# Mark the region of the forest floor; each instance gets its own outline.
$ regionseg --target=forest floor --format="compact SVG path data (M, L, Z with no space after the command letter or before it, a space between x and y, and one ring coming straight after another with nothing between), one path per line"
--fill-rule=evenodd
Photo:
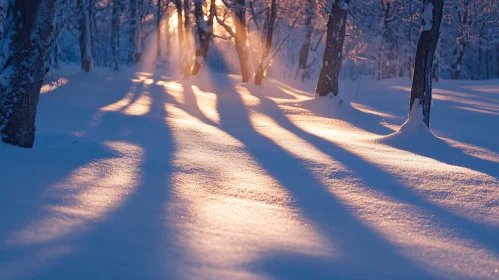
M58 84L43 86L39 107L35 148L27 151L0 143L0 279L437 279L499 279L499 80L477 82L444 80L435 84L431 134L417 122L398 130L407 118L410 80L399 79L378 82L365 78L359 82L342 82L343 100L312 97L313 87L268 79L262 88L239 83L238 76L207 73L185 82L156 72L138 72L128 68L116 73L101 68L87 74L67 68Z

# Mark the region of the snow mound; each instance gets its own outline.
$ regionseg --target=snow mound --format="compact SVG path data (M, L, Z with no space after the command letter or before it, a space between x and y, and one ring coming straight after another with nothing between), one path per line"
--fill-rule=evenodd
M331 93L326 96L316 96L315 98L301 102L300 105L303 108L313 112L323 117L334 118L341 118L350 116L357 111L355 108L353 108L350 102L339 96L335 96Z
M396 144L406 144L412 146L412 144L417 145L421 145L421 141L431 141L431 139L437 138L426 125L423 120L422 106L418 105L419 106L414 106L410 115L406 122L402 124L399 130L387 136L382 138L382 142L386 144L394 145L399 146ZM416 99L413 103L417 104L419 103Z
M405 123L400 127L398 131L386 136L380 138L376 142L414 153L421 156L434 159L441 162L456 166L460 166L487 174L498 179L497 163L481 158L473 153L468 152L453 141L449 139L443 138L436 135L427 127L423 121L422 106L418 106L413 108L411 115Z

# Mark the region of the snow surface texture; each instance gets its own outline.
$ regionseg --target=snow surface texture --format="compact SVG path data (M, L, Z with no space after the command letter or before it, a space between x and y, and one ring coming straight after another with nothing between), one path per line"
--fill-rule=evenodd
M99 68L89 74L65 68L67 75L43 89L39 109L37 137L33 151L0 144L0 279L442 279L499 279L499 81L475 82L443 81L435 85L431 132L416 117L398 129L406 119L410 88L410 80L364 81L357 95L358 82L342 83L342 103L335 97L313 98L309 91L290 86L291 82L266 80L263 88L239 84L236 76L208 74L188 81L178 81L161 73L139 72L127 69L115 74Z

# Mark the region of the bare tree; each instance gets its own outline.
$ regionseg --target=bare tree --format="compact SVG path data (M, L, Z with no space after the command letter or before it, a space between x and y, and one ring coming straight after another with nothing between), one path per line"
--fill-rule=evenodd
M241 71L242 78L242 82L245 83L249 81L251 73L250 74L249 53L247 43L246 21L245 18L245 0L237 0L234 2L238 5L234 9L234 22L236 31L234 35L236 48L239 59Z
M214 19L216 12L216 0L211 0L210 5L210 13L207 21L204 20L204 16L202 4L202 0L194 0L195 8L195 15L197 24L198 38L198 44L196 44L196 52L195 54L196 58L190 73L196 76L200 69L206 62L206 58L208 53L210 42L212 38Z
M180 55L180 72L183 79L188 79L190 74L190 73L187 50L186 49L186 40L184 32L183 13L182 0L176 0L175 4L177 13L177 21L178 19L177 27L178 39Z
M111 5L112 5L111 10L112 15L111 16L111 43L112 63L112 68L115 72L119 70L119 48L120 18L122 10L122 0L112 0Z
M264 30L264 37L263 46L260 59L255 73L255 85L261 85L263 80L265 71L267 67L265 66L268 64L266 60L270 53L272 45L274 28L277 14L277 5L276 0L272 0L271 3L270 12L267 13L267 23Z
M422 21L422 27L416 53L414 70L414 74L411 92L410 103L410 113L409 117L412 117L413 109L414 105L423 107L423 119L427 127L430 128L430 113L432 98L432 83L433 61L440 33L440 27L442 19L443 7L443 0L425 0L423 4Z
M79 21L79 31L80 33L79 38L80 52L81 64L82 68L85 72L89 72L92 65L91 43L90 24L88 2L92 0L77 0L77 5Z

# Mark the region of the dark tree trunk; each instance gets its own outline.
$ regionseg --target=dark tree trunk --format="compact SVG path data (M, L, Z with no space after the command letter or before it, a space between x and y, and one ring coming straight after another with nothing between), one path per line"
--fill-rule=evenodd
M462 39L460 43L459 41L457 47L456 45L455 56L456 56L452 64L452 68L451 79L460 79L462 68L462 62L464 54L465 49L465 45Z
M94 67L95 49L94 34L95 36L95 25L94 4L94 0L88 0L88 9L89 31L89 35L91 54L91 67Z
M457 41L457 45L454 54L455 57L452 63L451 68L451 79L460 79L461 73L463 69L463 64L462 64L465 51L466 47L466 36L465 31L461 31L460 38L461 39ZM469 5L471 1L464 1L464 5L459 8L463 8L462 14L458 13L459 18L459 22L464 28L469 27L471 23L469 13Z
M52 33L55 10L56 0L33 0L29 1L17 0L8 12L1 43L5 44L10 40L8 47L10 56L1 74L5 79L0 87L0 134L3 142L30 149L34 144L35 134L35 121L40 90L44 79L45 71L45 61L49 47ZM39 40L31 40L35 32Z
M423 119L427 127L430 128L430 113L432 98L432 78L433 60L439 37L441 23L443 10L443 0L425 0L423 4L425 9L428 9L431 5L433 6L431 22L426 22L423 18L423 25L417 48L415 60L414 75L411 92L409 118L411 115L413 106L422 106L423 110Z
M195 55L196 57L191 72L192 75L197 75L202 66L206 63L206 59L208 52L212 34L213 30L214 17L216 11L215 0L211 0L210 7L210 13L207 23L204 19L204 16L202 4L202 0L195 0L195 15L197 24L198 34L198 42Z
M184 0L183 5L184 11L183 9L184 15L184 55L185 59L184 63L186 68L185 78L189 78L190 74L191 62L192 57L190 56L191 54L192 40L193 39L191 27L190 16L190 0Z
M266 69L269 64L265 59L269 56L273 40L273 34L277 13L277 5L276 0L272 0L271 4L270 13L269 17L267 21L266 30L264 29L265 34L263 48L257 69L255 73L255 85L260 85L262 84Z
M111 10L112 8L111 23L111 42L112 64L112 69L115 71L119 71L119 35L120 25L119 21L121 16L122 6L121 0L112 0L112 5Z
M61 15L61 11L60 7L57 7L56 13L57 13L54 26L53 35L52 37L53 39L52 55L53 61L53 67L57 69L60 68L59 57L59 35L60 27L59 18Z
M485 52L485 63L486 61L485 70L485 79L490 79L490 71L489 60L490 56L489 52L489 48L487 48Z
M476 67L475 76L476 74L475 78L476 80L480 80L482 77L482 73L481 73L482 68L483 52L482 47L481 49L481 45L479 42L478 47L478 59Z
M134 65L138 62L137 59L138 35L139 31L138 22L139 24L138 15L138 0L130 0L130 41L131 49L129 55L129 61Z
M160 59L161 57L161 16L161 9L162 11L161 4L161 0L157 0L157 20L156 24L157 30L156 29L157 37L157 58Z
M335 96L337 96L339 92L338 80L342 58L342 52L346 28L347 11L341 7L345 4L349 4L350 0L336 0L333 4L327 25L328 29L327 34L326 48L324 53L322 70L321 70L318 83L316 89L316 93L320 96L327 96L330 92Z
M79 16L79 31L80 33L79 38L80 52L81 64L82 68L85 72L89 72L91 67L92 61L91 54L90 37L88 7L89 6L85 5L87 0L77 0L77 4Z
M241 71L242 78L242 82L245 83L249 81L251 73L250 74L249 54L248 56L247 38L245 16L245 0L237 0L235 1L238 6L235 10L234 24L236 28L235 35L235 41L236 49L239 59Z
M497 73L496 74L498 79L499 77L499 43L496 47L496 62L497 66L496 64L497 68L496 66L497 70L496 68Z

